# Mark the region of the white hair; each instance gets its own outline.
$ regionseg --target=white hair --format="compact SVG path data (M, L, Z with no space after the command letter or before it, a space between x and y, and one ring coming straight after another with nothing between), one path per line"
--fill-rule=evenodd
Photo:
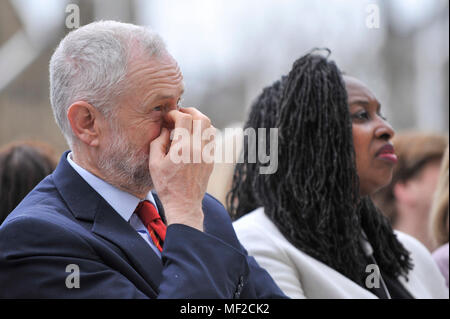
M50 99L55 119L71 148L75 138L67 117L68 108L76 101L85 101L98 109L102 114L109 115L114 109L117 99L124 90L128 64L131 57L136 55L136 50L150 57L154 55L158 56L166 52L165 44L159 35L145 27L113 21L100 21L89 24L69 33L60 43L56 49L50 61L49 71L50 75Z

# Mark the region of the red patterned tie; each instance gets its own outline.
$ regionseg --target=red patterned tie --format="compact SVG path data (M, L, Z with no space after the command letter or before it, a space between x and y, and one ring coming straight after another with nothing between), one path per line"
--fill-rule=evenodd
M135 211L147 229L154 243L161 253L162 251L162 247L165 239L166 231L166 226L163 222L156 208L152 203L147 200L140 202Z

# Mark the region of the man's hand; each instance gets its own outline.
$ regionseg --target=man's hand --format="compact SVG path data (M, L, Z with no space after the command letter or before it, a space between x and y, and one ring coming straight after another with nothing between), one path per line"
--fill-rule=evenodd
M149 168L155 189L163 205L168 225L175 223L184 224L203 231L203 220L202 201L207 187L208 181L213 169L214 162L205 162L202 156L205 146L209 143L213 143L213 137L208 140L194 141L194 127L201 124L201 138L205 130L215 130L211 125L209 118L194 108L182 108L184 109L169 111L165 119L169 124L173 123L174 129L185 130L184 138L180 138L170 141L170 131L164 127L159 137L152 141L150 145ZM172 159L177 157L180 150L188 150L188 162L175 163ZM193 160L196 155L200 162Z

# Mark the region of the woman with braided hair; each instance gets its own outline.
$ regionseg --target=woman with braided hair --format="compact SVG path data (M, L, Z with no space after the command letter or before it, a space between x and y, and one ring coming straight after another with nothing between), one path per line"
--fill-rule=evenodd
M263 128L278 128L278 170L272 174L260 174L261 163L238 163L235 169L232 188L228 196L228 204L237 234L242 244L272 276L283 291L293 298L449 298L443 279L426 249L418 242L405 234L394 233L388 222L372 203L369 195L388 184L392 177L392 171L397 159L390 141L395 133L381 113L380 104L371 91L357 79L342 75L336 64L319 54L310 53L297 60L289 74L265 89L253 104L245 128ZM255 147L246 139L244 143L243 158L248 158L247 152Z

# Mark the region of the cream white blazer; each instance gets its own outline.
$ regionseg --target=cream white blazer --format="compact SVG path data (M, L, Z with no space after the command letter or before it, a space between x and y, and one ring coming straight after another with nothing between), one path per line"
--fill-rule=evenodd
M284 293L291 298L301 298L330 299L353 298L364 299L378 297L328 266L304 253L290 244L265 214L263 208L259 208L233 223L235 230L242 245L247 249L249 254L254 256L260 266L266 269ZM414 266L408 275L409 281L405 281L402 276L398 279L415 298L449 298L449 291L445 284L445 281L427 249L418 241L410 236L400 232L396 232L398 238L410 253Z

